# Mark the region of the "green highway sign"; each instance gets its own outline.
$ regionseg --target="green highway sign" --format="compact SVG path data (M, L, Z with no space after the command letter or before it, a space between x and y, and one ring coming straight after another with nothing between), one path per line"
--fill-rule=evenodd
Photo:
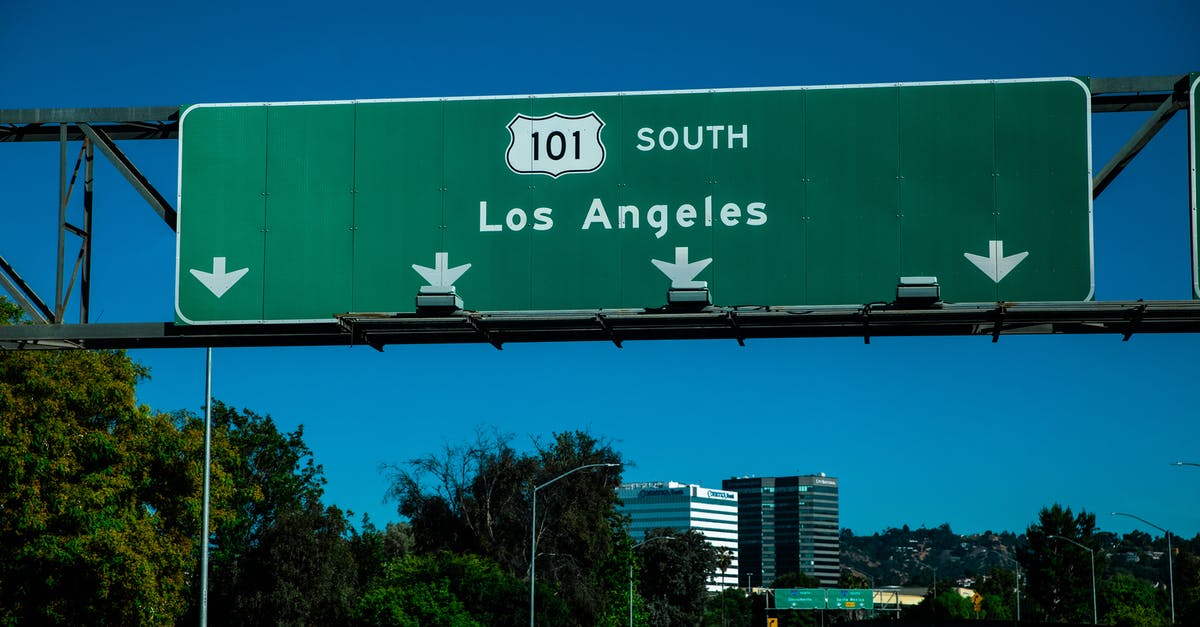
M943 301L1089 301L1093 294L1089 89L1074 78L1041 79L700 91L266 104L192 105L181 112L175 315L180 324L327 321L340 312L414 312L418 294L460 299L465 309L483 311L587 310L661 307L669 290L708 290L712 304L723 306L810 306L893 301L899 277L936 277Z
M827 596L828 607L832 609L855 610L869 610L874 608L874 591L869 589L827 589Z
M807 589L785 589L781 588L774 591L775 609L826 609L826 590L821 588Z

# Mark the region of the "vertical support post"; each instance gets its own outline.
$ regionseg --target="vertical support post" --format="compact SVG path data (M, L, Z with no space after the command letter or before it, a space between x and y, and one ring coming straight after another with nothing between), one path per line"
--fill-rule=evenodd
M58 224L57 255L56 259L57 267L54 316L53 323L62 323L65 306L63 299L64 268L66 217L67 187L66 179L67 173L67 123L60 123L59 128L60 158L60 179L58 203Z
M202 511L201 564L201 580L200 627L207 627L209 540L210 490L211 448L212 358L212 348L208 347L206 353L205 414L204 457Z
M89 320L90 288L91 257L92 253L92 233L94 162L94 147L91 141L85 138L85 169L83 202L84 218L83 229L85 233L83 237L82 273L80 287L80 324L87 324Z
M535 613L535 592L536 570L536 523L537 503L536 499L537 491L537 487L533 487L532 492L531 544L530 585L530 627L534 627Z

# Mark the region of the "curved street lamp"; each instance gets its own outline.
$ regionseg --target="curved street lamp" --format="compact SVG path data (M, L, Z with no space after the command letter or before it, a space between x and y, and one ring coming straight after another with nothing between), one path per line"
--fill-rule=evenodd
M629 564L629 626L633 627L633 610L632 606L633 596L633 562L632 555ZM632 545L631 550L642 546L651 542L662 540L679 540L679 536L655 536Z
M1140 517L1132 514L1119 512L1111 512L1115 516L1123 516L1135 519L1143 523L1161 531L1166 535L1168 550L1168 558L1169 580L1171 611L1171 624L1175 625L1175 607L1173 577L1173 562L1171 544L1171 532Z
M1048 535L1047 538L1052 539L1063 540L1088 551L1091 558L1091 572L1093 604L1093 625L1098 624L1098 615L1096 589L1094 554L1094 550L1072 539L1056 535Z
M1200 463L1180 461L1176 461L1171 465L1178 466L1189 466L1200 467Z
M937 567L933 566L930 566L919 561L913 562L918 566L929 569L933 571L933 583L931 603L932 608L932 600L936 599L938 593L937 590Z
M620 465L616 463L594 463L580 466L563 473L544 483L536 486L531 490L532 500L531 545L530 584L530 627L534 627L535 614L536 554L537 536L536 532L537 504L537 491L576 472L586 469L604 467L616 467Z
M1004 559L1013 563L1016 580L1016 618L1017 622L1020 622L1021 613L1020 610L1020 583L1021 579L1020 566L1019 562L1015 559L1009 556L993 550L995 554Z

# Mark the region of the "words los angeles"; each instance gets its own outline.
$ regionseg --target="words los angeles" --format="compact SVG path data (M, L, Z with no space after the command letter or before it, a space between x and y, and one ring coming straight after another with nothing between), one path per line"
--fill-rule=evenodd
M642 229L653 230L656 238L662 238L674 224L686 230L700 225L710 228L717 224L727 227L758 227L767 223L767 204L755 201L743 204L732 202L715 203L710 194L701 203L654 204L643 210L637 205L627 204L615 205L615 210L610 210L600 198L593 198L580 224L581 230ZM556 225L554 211L551 207L538 207L529 212L518 206L491 214L487 201L479 201L479 232L519 232L529 227L534 231L549 231Z

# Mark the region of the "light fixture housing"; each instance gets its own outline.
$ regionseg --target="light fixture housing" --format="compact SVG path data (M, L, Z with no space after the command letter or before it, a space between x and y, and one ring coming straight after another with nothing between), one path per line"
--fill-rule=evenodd
M461 310L463 306L463 301L456 293L455 286L421 286L416 297L416 306L419 313L428 314L446 314Z
M900 277L896 290L896 304L903 306L917 306L928 307L940 301L940 287L936 276L906 276Z

